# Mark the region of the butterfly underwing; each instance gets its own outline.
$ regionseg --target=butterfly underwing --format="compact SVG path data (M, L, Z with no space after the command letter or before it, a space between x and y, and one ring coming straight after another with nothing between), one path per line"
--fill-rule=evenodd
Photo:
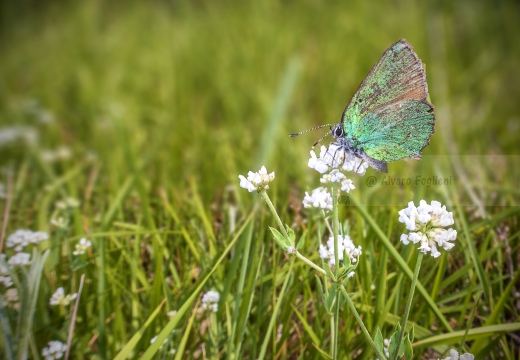
M373 168L382 172L388 172L387 163L405 158L421 159L421 150L429 144L429 140L434 131L435 116L433 112L434 107L428 100L428 90L423 65L410 44L405 40L399 40L386 50L379 61L375 64L358 88L342 115L341 122L331 127L331 135L336 139L336 143L347 152L363 159Z

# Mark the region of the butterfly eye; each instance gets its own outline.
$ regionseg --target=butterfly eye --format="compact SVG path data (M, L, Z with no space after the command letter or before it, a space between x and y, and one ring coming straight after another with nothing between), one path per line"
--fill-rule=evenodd
M343 129L341 126L339 126L334 129L334 137L338 138L343 137L344 134Z

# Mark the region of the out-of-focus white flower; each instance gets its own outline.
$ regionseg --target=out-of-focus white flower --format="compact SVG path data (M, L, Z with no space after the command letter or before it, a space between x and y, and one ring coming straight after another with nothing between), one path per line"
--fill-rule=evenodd
M13 283L11 277L9 276L0 275L0 283L3 284L4 287L10 287Z
M362 254L362 250L361 246L356 247L349 236L347 235L342 236L338 234L338 252L339 250L338 258L342 262L345 251L350 259L352 263L356 263L358 257ZM335 265L334 248L334 238L332 235L327 242L327 246L320 244L319 251L320 257L323 259L329 259L329 265Z
M51 224L58 228L62 229L66 229L67 227L67 222L63 217L60 217L56 218L52 218L50 221Z
M42 354L45 360L51 360L58 359L62 358L64 354L67 350L67 345L59 341L50 341L47 347L46 347L42 350Z
M85 253L91 246L91 241L87 240L84 238L83 237L75 247L75 252L74 250L73 255L81 255Z
M65 296L64 289L65 288L61 287L56 290L56 291L52 296L50 300L50 305L56 306L57 305L61 305L66 306L70 304L77 296L77 293L71 294Z
M466 353L459 356L458 352L456 350L452 349L451 351L450 349L450 356L443 359L444 360L474 360L475 358L474 354Z
M456 230L443 228L454 224L453 214L447 211L445 206L441 206L441 203L437 201L432 201L430 206L422 199L419 206L415 207L413 200L409 202L408 207L399 211L399 222L404 223L410 232L409 234L402 234L400 239L406 246L411 242L421 244L419 250L426 254L429 252L435 258L441 255L437 248L438 246L448 251L454 247L453 241L456 241L457 234Z
M331 194L323 187L319 187L311 191L310 196L308 192L305 192L305 196L302 202L305 208L309 208L313 207L316 208L320 208L327 211L332 210L333 206L333 200Z
M8 259L7 263L11 266L21 266L29 264L31 255L29 253L19 252L17 253Z
M37 137L37 133L34 128L21 126L8 126L6 127L0 128L0 147L6 144L17 141L18 139L22 139L29 143L33 143Z
M13 233L7 238L7 242L6 244L8 248L14 248L14 251L18 252L22 250L26 246L30 244L36 244L40 242L48 239L48 234L44 232L39 232L41 231L34 232L30 230L19 229Z
M16 288L10 288L9 290L8 288L3 296L5 301L14 305L15 305L18 303L19 299L18 292Z
M216 291L211 290L204 294L202 298L202 308L205 310L209 310L213 312L217 312L218 310L219 293Z
M177 311L175 310L171 310L173 311L169 311L167 314L168 318L170 318L174 317L177 313Z
M287 249L287 253L292 254L296 253L296 248L293 246L289 246Z
M68 197L64 199L56 202L56 207L59 209L63 210L69 208L75 208L79 206L81 204L80 203L77 199L70 197Z
M54 150L43 150L40 152L40 156L42 160L42 161L50 163L53 162L62 160L66 160L72 157L72 152L69 147L64 146L62 146Z
M247 180L243 175L239 175L240 182L240 186L246 189L250 192L256 191L261 193L261 191L269 188L268 183L274 180L275 176L274 172L268 174L264 165L258 172L250 172L249 170Z

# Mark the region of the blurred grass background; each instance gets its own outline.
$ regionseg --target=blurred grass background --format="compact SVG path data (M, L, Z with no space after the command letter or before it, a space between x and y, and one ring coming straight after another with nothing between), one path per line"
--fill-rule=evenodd
M455 186L441 191L444 202L467 205L518 206L518 145L520 130L520 6L516 1L394 1L390 2L250 1L150 1L102 2L17 1L0 3L0 123L2 128L22 126L37 136L31 142L0 143L1 167L15 170L15 190L8 232L24 227L48 231L53 202L66 195L78 198L83 204L63 242L97 231L168 229L175 233L153 241L153 253L172 253L163 267L146 258L125 241L140 239L137 235L110 241L96 266L110 278L85 289L91 296L83 319L108 297L106 317L118 318L114 333L97 343L91 337L96 327L84 319L76 347L113 355L137 328L136 319L145 319L165 295L171 308L189 292L194 269L205 271L242 223L256 198L237 188L238 176L263 165L277 174L271 192L287 223L298 222L298 205L304 191L317 186L317 176L307 168L309 146L323 134L319 131L292 140L286 135L321 124L337 122L354 91L386 48L400 38L406 38L426 65L429 93L437 113L436 131L425 151L425 163L404 161L388 166L397 177L427 172L456 174ZM127 251L134 255L146 277L164 271L150 294L128 294L125 279L115 272ZM513 255L518 249L518 211L514 208L505 214L495 210L473 229L489 226L481 235L490 248L489 236L503 220L510 226ZM264 212L251 237L267 246L269 269L277 268L282 258L264 232L270 219ZM42 160L42 151L64 146L71 150L72 158L51 164ZM108 304L127 297L146 307L129 317ZM382 206L373 213L383 229L395 227L396 215ZM261 277L262 292L255 306L269 308L273 284ZM256 355L254 335L266 332L261 323L247 330L244 348ZM173 295L166 295L165 278L176 277ZM469 156L455 170L450 155ZM65 252L54 242L54 266ZM411 196L438 199L432 189ZM367 242L367 228L359 224L357 236ZM52 320L42 314L37 334ZM472 218L473 208L463 208L464 217ZM377 245L367 244L367 252L377 252ZM282 312L287 320L292 311L288 305ZM192 340L191 350L196 352L198 341ZM409 199L391 204L404 207ZM225 279L228 267L217 277ZM167 197L173 210L164 207ZM361 195L365 188L358 178ZM481 155L503 155L493 159ZM96 250L105 249L101 240ZM99 281L100 273L90 274Z

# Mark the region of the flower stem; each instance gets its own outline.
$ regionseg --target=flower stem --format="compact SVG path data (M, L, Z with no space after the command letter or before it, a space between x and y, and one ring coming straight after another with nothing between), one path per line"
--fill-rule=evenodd
M340 283L340 289L343 295L344 296L349 307L357 321L362 331L365 336L366 340L372 347L376 354L379 359L386 359L385 354L380 353L375 344L364 324L351 299L344 286Z
M413 276L411 286L406 305L405 312L403 318L401 332L400 332L398 340L394 354L392 354L392 359L397 359L401 343L403 338L407 323L413 297L421 265L422 259L424 254L421 251L418 256Z
M335 262L334 269L334 274L337 279L340 266L339 261L338 241L339 227L338 202L337 193L337 187L333 182L332 187L333 209L333 225L334 247L334 258ZM334 322L333 345L333 359L338 359L338 343L339 321L339 308L340 298L337 286L335 283L336 289L336 301L334 315Z
M317 271L323 274L323 275L327 275L326 271L302 255L297 251L295 253L296 257L297 257L305 263L310 266Z
M283 234L288 241L290 241L289 235L288 234L283 224L274 207L274 206L271 201L265 190L260 191L260 196L264 199L275 218Z

